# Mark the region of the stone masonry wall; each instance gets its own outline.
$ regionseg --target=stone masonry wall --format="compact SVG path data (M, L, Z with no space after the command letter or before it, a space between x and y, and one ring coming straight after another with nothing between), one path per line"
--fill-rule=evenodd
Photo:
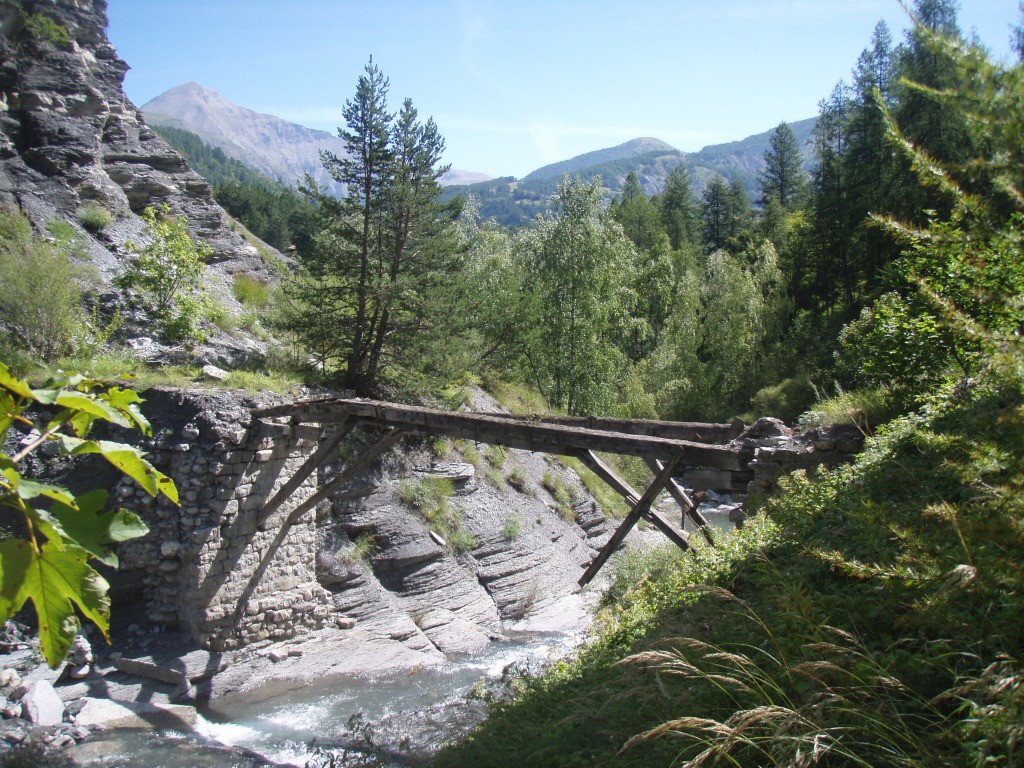
M138 510L152 530L146 537L121 547L122 567L143 570L148 603L148 619L154 623L181 626L211 650L229 650L268 638L283 639L321 627L331 614L329 594L318 584L315 571L316 510L311 510L285 530L281 524L293 508L316 490L316 476L310 477L264 525L256 526L260 512L281 485L290 478L316 446L320 430L251 420L250 411L268 401L230 393L159 391L147 393L147 411L161 414L149 447L152 462L175 481L180 494L180 509L165 499L153 500L128 479L116 488L123 505Z

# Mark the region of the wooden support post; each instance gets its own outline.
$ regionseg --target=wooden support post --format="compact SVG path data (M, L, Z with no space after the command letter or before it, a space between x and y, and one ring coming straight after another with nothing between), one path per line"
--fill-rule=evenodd
M307 511L329 496L342 485L368 466L397 443L406 433L401 430L394 430L379 440L364 454L358 459L349 465L336 476L289 513L285 525L290 526L302 516ZM261 517L260 524L266 523L266 518Z
M690 548L689 539L689 534L683 530L679 530L672 526L672 524L654 509L650 509L644 516L645 519L661 531L667 538L678 546L681 550L686 551Z
M580 460L608 485L622 496L630 507L635 508L641 498L640 494L590 450L576 455ZM679 531L652 508L642 517L657 527L663 534L684 551L689 549L688 535L683 531Z
M626 499L630 506L634 506L639 501L641 494L630 486L626 481L619 476L592 451L583 451L575 455L592 471L603 481Z
M707 520L698 510L698 505L674 478L667 483L667 490L680 506L683 512L684 518L689 517L697 526L708 543L714 547L714 541L710 531L711 527ZM664 468L664 464L657 460L648 460L647 463L653 472L658 473Z
M303 464L264 507L258 522L261 524L267 519L298 489L301 484L331 456L345 437L351 432L355 425L354 420L348 420L328 432L321 441L317 449Z
M596 556L578 582L582 587L590 582L621 543L629 532L638 521L647 514L653 503L675 471L678 465L682 462L683 457L681 453L670 461L662 472L658 474L637 502L631 511L612 535L609 540Z

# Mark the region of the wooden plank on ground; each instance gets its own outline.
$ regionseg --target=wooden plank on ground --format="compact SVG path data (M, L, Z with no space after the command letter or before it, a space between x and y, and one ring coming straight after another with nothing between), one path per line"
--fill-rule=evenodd
M625 537L638 521L647 514L655 500L683 460L681 453L670 460L663 471L657 475L633 508L592 561L578 583L583 586L590 582L622 542Z
M304 481L326 461L330 458L341 442L351 431L355 425L354 420L348 420L331 429L321 440L317 449L303 464L264 507L258 522L261 524L273 514L301 485Z

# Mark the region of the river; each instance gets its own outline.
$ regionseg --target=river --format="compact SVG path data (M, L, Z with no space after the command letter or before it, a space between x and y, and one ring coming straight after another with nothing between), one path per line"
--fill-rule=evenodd
M78 764L90 768L196 768L253 768L270 764L316 768L376 765L420 765L442 745L460 737L486 716L483 695L501 693L503 681L519 673L537 671L545 664L570 651L586 637L582 631L570 632L510 632L508 642L493 643L482 655L453 660L446 664L380 678L333 679L321 686L309 686L267 698L258 697L217 701L203 710L194 732L118 730L98 734L72 752ZM733 529L725 514L710 513L707 519L722 532Z

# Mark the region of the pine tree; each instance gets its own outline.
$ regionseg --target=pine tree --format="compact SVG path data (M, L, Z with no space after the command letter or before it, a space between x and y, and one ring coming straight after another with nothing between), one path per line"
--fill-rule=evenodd
M700 207L692 191L690 175L685 165L681 163L672 169L667 179L664 191L660 199L662 225L669 237L671 246L674 250L679 250L686 244L696 244L699 240Z
M1017 55L1020 62L1024 62L1024 0L1019 1L1019 10L1020 22L1012 27L1011 34L1011 47Z
M708 253L724 246L729 230L728 220L729 214L729 187L722 175L716 174L708 182L703 192L701 207L702 233L702 242Z
M785 209L792 209L800 199L806 187L806 175L803 169L803 157L797 140L787 123L782 122L773 132L769 140L769 147L764 156L765 167L759 176L761 194L760 203L764 206L771 197L776 197Z
M914 7L915 25L898 53L897 67L902 84L896 89L894 116L907 138L926 151L938 162L957 162L969 156L972 151L970 133L964 119L950 112L929 94L928 90L951 90L957 87L958 72L955 62L948 52L930 43L929 35L937 34L962 42L963 36L957 24L957 3L953 0L917 0ZM922 191L908 162L904 160L902 177L897 180L897 188L908 192L895 201L892 209L904 219L923 222L923 211L934 208L938 201Z
M441 206L438 179L446 169L438 166L444 144L432 120L420 123L409 99L397 115L387 112L388 81L371 59L358 81L355 95L343 108L346 126L338 131L346 146L346 157L321 152L323 163L334 179L346 185L346 196L337 201L307 177L305 190L318 205L321 228L315 248L302 259L308 278L292 285L290 293L295 308L290 327L315 351L325 370L334 360L344 363L344 384L360 393L371 391L385 367L402 361L402 355L431 333L437 295L449 284L446 277L459 263L452 227L458 209Z
M819 118L814 130L816 165L813 177L813 194L812 211L815 223L814 274L809 276L812 283L809 297L805 293L802 297L810 306L819 301L831 304L836 286L840 286L847 305L852 303L855 280L850 265L849 249L852 238L852 228L846 158L848 153L849 137L848 133L850 104L849 89L843 82L834 88L829 98L821 102Z

